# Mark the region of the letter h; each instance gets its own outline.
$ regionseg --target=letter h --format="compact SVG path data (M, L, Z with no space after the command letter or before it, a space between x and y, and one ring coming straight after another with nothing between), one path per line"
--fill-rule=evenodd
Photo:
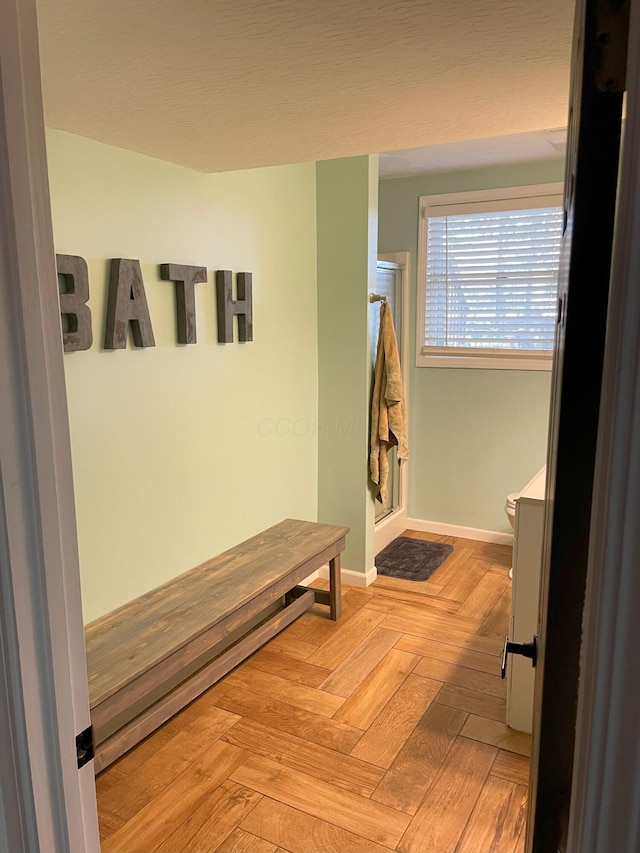
M216 270L218 330L218 343L224 343L233 342L233 316L238 315L238 330L239 340L244 342L253 340L252 325L252 273L237 273L237 300L233 300L232 283L232 272L228 270Z

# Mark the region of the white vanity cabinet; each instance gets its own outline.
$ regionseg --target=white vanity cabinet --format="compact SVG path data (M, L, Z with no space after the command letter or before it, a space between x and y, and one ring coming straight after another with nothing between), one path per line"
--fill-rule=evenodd
M524 488L516 501L515 527L513 561L512 599L509 638L515 642L530 643L537 632L543 537L545 481L546 465ZM534 683L534 669L529 658L510 654L507 667L507 694L506 721L509 726L520 731L531 733L532 727Z

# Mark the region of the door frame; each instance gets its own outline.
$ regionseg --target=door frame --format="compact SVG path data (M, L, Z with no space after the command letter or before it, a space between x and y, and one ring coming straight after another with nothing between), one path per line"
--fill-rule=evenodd
M12 759L0 765L2 808L13 820L0 822L0 847L17 851L38 849L31 842L38 832L42 850L98 851L92 764L78 773L69 736L88 720L88 708L78 676L82 661L81 620L71 463L57 300L49 283L55 278L41 103L34 0L0 0L0 180L10 179L10 193L0 192L0 317L10 319L8 334L0 337L0 378L13 392L0 411L0 458L3 472L0 490L0 560L8 585L4 586L0 612L0 684L5 681L0 706L0 742ZM640 469L640 421L636 366L639 362L637 282L640 271L640 213L638 95L634 84L625 133L625 184L619 212L613 283L616 299L607 350L605 393L608 405L602 407L583 648L586 662L579 697L575 774L583 773L572 794L570 849L588 853L635 851L631 832L638 826L640 755L629 748L626 736L640 715L638 683L623 652L635 648L635 622L640 606L640 586L635 568L640 539L638 524ZM632 0L629 81L638 81L638 0ZM16 486L25 487L19 500Z
M640 687L637 676L637 615L640 610L640 575L637 569L640 550L640 453L640 295L637 284L640 279L640 3L633 0L630 11L627 65L627 106L622 148L601 406L593 499L592 526L584 617L581 682L579 689L568 849L588 853L600 853L605 850L627 853L635 852L640 824L640 751L633 737L640 714Z
M620 237L629 227L627 211L621 206L621 180L619 172L626 48L637 52L639 45L627 37L626 17L630 2L613 4L607 0L579 0L576 7L572 63L565 201L565 233L560 265L558 327L553 371L547 475L545 537L542 572L534 710L534 724L526 851L585 850L569 841L570 828L576 838L592 821L584 800L584 780L574 789L579 773L593 766L597 753L613 736L614 742L631 735L629 728L617 734L610 729L611 717L604 721L588 745L582 720L577 713L578 696L582 696L581 714L591 715L597 704L624 702L628 691L638 690L625 668L629 663L605 658L610 678L600 681L602 696L590 691L587 676L594 663L587 655L592 643L607 645L608 618L586 621L585 594L602 576L605 564L598 558L596 544L601 538L611 545L605 567L618 585L626 574L620 551L615 551L615 518L596 505L603 440L615 429L615 450L623 455L625 474L634 464L634 445L620 446L620 421L630 433L633 429L626 397L615 396L618 377L605 360L620 342L613 339L611 308L613 264L628 264L633 241L620 245ZM615 801L620 796L619 827L607 815L601 823L604 834L592 850L635 850L640 813L637 802L629 803L629 789L637 795L639 779L629 776L633 763L624 762L626 746L611 760L617 771L611 783ZM634 168L640 153L635 137L627 133L626 154ZM628 353L639 330L631 313L624 332ZM625 485L608 478L613 493L599 495L610 509L613 494ZM602 601L600 616L614 616L613 600ZM633 301L632 279L620 283L626 299ZM621 616L633 619L626 607L633 599L631 583ZM627 511L620 492L614 506ZM592 776L601 794L602 776ZM628 123L638 122L628 111ZM637 69L634 56L629 66ZM635 373L637 363L628 364Z
M410 254L407 250L402 252L382 253L378 255L378 261L396 265L401 274L402 309L401 322L401 357L403 377L403 387L405 410L405 418L408 425L409 409L409 342ZM408 508L408 465L406 460L400 463L399 470L399 485L400 503L398 508L387 515L374 525L374 555L378 554L388 544L407 530Z
M0 401L0 677L3 760L0 764L0 848L15 851L99 851L93 761L78 769L74 737L90 725L69 430L42 103L35 0L0 0Z

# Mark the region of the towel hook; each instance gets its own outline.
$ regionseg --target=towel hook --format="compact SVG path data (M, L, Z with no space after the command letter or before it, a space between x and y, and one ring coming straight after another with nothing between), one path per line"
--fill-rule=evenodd
M384 303L388 302L386 296L373 293L370 293L368 298L370 303L380 302Z

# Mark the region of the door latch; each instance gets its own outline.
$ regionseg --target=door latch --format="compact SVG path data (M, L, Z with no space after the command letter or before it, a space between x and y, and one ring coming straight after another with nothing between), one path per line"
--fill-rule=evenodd
M531 659L533 668L537 662L537 636L534 635L532 643L522 643L514 642L506 638L502 657L501 676L503 680L506 676L507 659L509 654L518 654Z
M76 742L77 764L79 770L95 757L94 737L93 726L91 725L76 736Z

